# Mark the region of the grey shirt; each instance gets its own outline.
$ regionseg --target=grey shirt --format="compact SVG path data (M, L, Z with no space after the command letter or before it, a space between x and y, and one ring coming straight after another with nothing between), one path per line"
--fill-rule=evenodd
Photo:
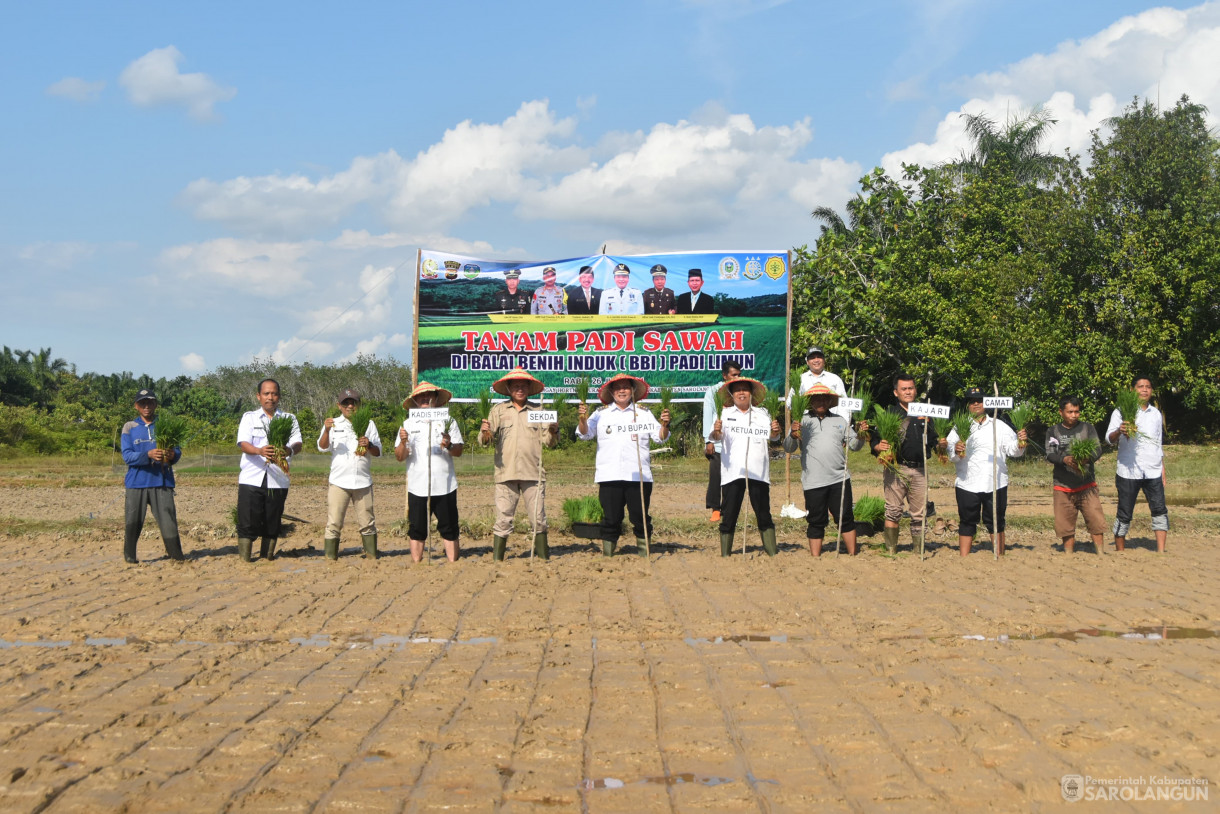
M802 491L838 484L850 475L846 468L845 442L852 451L861 449L863 444L847 420L829 413L823 420L806 414L801 419L800 459L802 472L801 479ZM784 438L783 447L786 452L796 452L798 443L789 432Z

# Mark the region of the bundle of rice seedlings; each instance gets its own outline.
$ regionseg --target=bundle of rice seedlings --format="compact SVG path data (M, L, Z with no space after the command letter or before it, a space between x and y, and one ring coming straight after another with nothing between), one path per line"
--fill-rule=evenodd
M156 417L154 429L157 449L172 451L175 447L180 448L185 444L189 431L189 426L187 420L180 416L162 413ZM163 468L171 465L166 462L162 462Z
M763 405L762 405L772 420L779 420L782 424L784 406L779 392L769 390L764 398Z
M668 385L660 387L659 399L661 412L670 411L672 420L673 412L672 408L674 391L673 387Z
M873 405L873 416L870 423L877 432L881 440L888 442L890 448L886 451L878 454L878 461L897 475L896 452L901 442L902 416L888 411L880 405Z
M956 431L959 440L964 443L968 440L973 428L978 425L973 416L967 411L961 410L954 414L951 420L952 426L952 430Z
M802 393L801 376L800 371L793 371L790 382L793 394L790 401L790 415L792 421L799 421L809 408L809 398Z
M938 438L947 440L948 437L953 428L952 418L934 418L933 422ZM940 451L938 446L937 453L938 460L943 464L947 464L949 460L947 453Z
M882 525L884 518L885 505L883 499L875 496L862 496L856 501L853 512L856 522L869 524L876 528Z
M371 406L361 404L353 413L350 419L355 437L358 439L365 436L373 415ZM367 452L366 446L358 445L354 451L357 456L364 456Z
M481 420L488 420L492 404L492 399L490 390L486 388L482 388L478 394L478 413Z
M859 436L862 440L867 438L867 431L869 424L869 417L873 410L874 405L870 393L866 391L861 394L861 407L858 413L858 420L864 422L866 426L864 431L859 432Z
M1140 402L1138 394L1133 390L1121 390L1116 396L1116 407L1119 411L1122 422L1121 432L1131 439L1148 438L1148 436L1137 429L1136 421L1140 408Z
M570 523L600 523L604 517L601 505L596 496L588 495L583 497L566 499L561 507Z
M575 385L574 390L574 395L577 401L577 405L588 403L591 382L590 377L586 376L579 379Z
M267 426L266 440L268 444L275 448L275 454L272 462L286 472L289 470L288 457L288 448L293 430L293 418L285 415L272 418Z
M1099 447L1098 441L1094 439L1077 439L1070 443L1068 453L1075 460L1075 467L1078 472L1084 473L1086 467L1091 468Z
M1009 418L1017 432L1024 430L1034 417L1035 411L1032 405L1027 402L1016 405L1009 413ZM1019 447L1024 449L1027 445L1027 441L1019 441Z

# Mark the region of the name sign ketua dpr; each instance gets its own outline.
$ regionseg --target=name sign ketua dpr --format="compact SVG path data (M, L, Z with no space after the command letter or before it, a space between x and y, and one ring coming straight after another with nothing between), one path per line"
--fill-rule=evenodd
M917 402L908 403L908 416L915 417L950 418L950 411L948 406Z
M983 399L985 409L1011 409L1013 406L1013 397L1006 397L990 396Z
M446 421L450 418L447 406L442 408L415 408L410 410L410 415L412 419L423 421Z
M558 415L556 410L529 410L527 414L527 422L530 424L553 424L558 422Z

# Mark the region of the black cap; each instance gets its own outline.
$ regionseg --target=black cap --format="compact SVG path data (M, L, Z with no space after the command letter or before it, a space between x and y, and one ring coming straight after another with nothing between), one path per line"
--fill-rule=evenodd
M966 401L978 400L981 401L984 399L984 391L978 387L969 387L964 396Z
M618 263L614 268L614 273L616 276L620 274L630 274L630 270L628 266L623 263Z
M806 356L806 360L807 359L814 356L821 356L825 359L825 354L822 348L815 346L813 346L808 349Z
M699 268L693 268L688 270L688 279L696 277L702 279L702 270Z
M147 400L158 401L157 397L154 391L150 389L140 389L136 395L135 401L136 403Z

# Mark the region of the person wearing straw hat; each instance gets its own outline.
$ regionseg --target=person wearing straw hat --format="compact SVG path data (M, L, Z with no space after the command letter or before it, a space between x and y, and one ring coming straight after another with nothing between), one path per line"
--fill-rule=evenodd
M327 499L328 513L324 536L324 552L328 559L337 560L341 533L349 504L353 506L358 523L365 557L377 560L377 532L374 514L370 458L381 456L382 444L375 424L371 419L364 434L358 437L350 420L361 404L360 393L350 388L341 392L337 400L341 414L338 418L329 417L325 419L316 445L319 452L330 452L332 456Z
M398 431L394 451L396 461L407 461L408 499L408 536L412 561L421 562L431 516L435 516L448 561L454 562L460 557L457 488L454 458L462 456L464 448L463 439L457 423L452 417L446 422L423 421L410 414ZM401 404L407 410L443 407L451 400L452 392L422 380Z
M595 481L599 486L599 499L603 512L601 530L604 556L612 557L619 537L625 508L632 524L639 555L647 555L646 535L651 539L653 527L648 511L653 484L650 460L650 441L663 442L669 435L670 414L668 410L662 410L659 425L648 409L637 404L647 396L649 388L645 380L622 372L610 378L599 388L598 396L604 406L590 416L586 404L578 406L578 425L574 434L582 441L597 439Z
M137 393L134 405L139 418L124 423L121 432L121 455L127 466L125 478L125 518L124 559L127 564L137 564L137 544L149 508L160 531L166 552L171 560L182 561L184 557L182 552L174 499L175 480L172 465L181 459L181 448L157 449L155 424L158 402L153 390L143 389Z
M788 454L800 450L802 487L807 513L807 537L811 555L820 557L828 515L833 516L850 556L856 554L856 537L852 490L844 445L854 451L861 449L864 444L848 420L830 412L838 404L840 396L829 385L818 382L803 393L809 398L808 414L793 420L789 435L784 439L783 448Z
M558 424L530 424L528 418L529 411L541 409L539 404L527 399L544 391L545 385L522 368L516 368L493 384L492 390L509 397L509 401L497 403L481 423L479 441L482 446L495 441L494 482L497 517L493 529L493 559L503 561L518 503L523 500L534 532L534 553L545 561L549 556L545 507L545 474L541 459L543 445L554 448L558 439Z
M661 264L656 264L650 269L654 286L644 292L644 310L647 315L671 315L676 313L676 302L673 290L666 287L667 273L666 267Z
M986 414L983 389L971 386L963 396L972 419L969 438L960 438L956 429L951 430L946 440L950 460L956 468L955 493L959 518L958 530L960 556L966 556L970 553L981 515L982 522L993 537L996 552L1001 556L1005 550L1005 524L1009 478L1007 460L1011 457L1022 457L1026 452L1019 442L1027 439L1025 429L1015 433L1008 424ZM993 518L993 486L995 510ZM993 431L996 441L993 451ZM997 476L993 480L993 468Z
M721 556L729 556L732 549L738 515L747 492L756 517L757 525L764 548L769 556L777 553L776 535L770 509L769 466L769 443L778 441L782 432L779 420L771 418L761 405L766 393L765 384L748 377L740 377L728 381L721 387L721 399L730 401L714 424L711 439L722 443L723 450L721 458L722 512L720 526Z
M644 311L643 296L639 290L630 286L630 269L626 264L620 263L614 267L614 276L615 288L603 291L599 307L599 313L603 315L642 315Z
M741 375L741 362L727 358L721 365L722 381L708 388L703 401L702 433L705 440L705 456L709 463L708 487L706 492L705 507L711 510L710 522L719 523L721 519L722 493L720 477L723 447L720 441L712 439L711 433L724 405L722 390L724 383Z

